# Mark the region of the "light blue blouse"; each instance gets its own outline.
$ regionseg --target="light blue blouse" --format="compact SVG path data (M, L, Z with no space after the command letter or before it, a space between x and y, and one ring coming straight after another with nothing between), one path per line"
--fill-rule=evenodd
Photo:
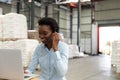
M39 44L36 49L33 56L32 61L31 61L29 66L27 70L31 72L32 73L34 72L38 64L40 65L41 72L40 75L40 80L66 80L65 76L67 72L68 66L68 51L69 53L68 49L68 45L65 43L61 41L60 40L58 46L59 50L55 52L54 51L52 47L49 51L48 49L43 43Z

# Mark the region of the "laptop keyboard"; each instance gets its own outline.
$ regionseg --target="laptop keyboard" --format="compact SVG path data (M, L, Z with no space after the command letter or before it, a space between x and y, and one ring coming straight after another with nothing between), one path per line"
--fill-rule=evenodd
M24 76L24 78L29 78L31 76Z

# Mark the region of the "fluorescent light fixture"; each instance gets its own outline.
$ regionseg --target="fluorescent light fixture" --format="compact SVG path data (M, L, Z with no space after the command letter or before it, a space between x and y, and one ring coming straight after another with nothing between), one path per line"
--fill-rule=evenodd
M84 2L90 1L92 0L81 0L79 1Z
M28 0L28 2L32 2L32 0Z
M57 2L57 4L65 4L73 2L78 2L78 0L68 0L61 2ZM85 2L90 1L92 0L80 0L80 2Z

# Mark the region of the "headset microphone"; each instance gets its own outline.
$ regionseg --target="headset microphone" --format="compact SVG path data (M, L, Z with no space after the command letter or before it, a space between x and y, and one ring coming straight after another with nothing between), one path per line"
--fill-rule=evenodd
M45 44L46 46L48 42L49 43L52 39L52 34L51 34L49 39L48 39Z

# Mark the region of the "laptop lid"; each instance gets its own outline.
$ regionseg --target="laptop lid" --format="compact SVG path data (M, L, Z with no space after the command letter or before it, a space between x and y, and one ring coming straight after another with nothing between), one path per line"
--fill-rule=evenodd
M22 58L21 51L17 49L0 49L0 77L1 79L16 80L24 80L24 75L22 62Z

